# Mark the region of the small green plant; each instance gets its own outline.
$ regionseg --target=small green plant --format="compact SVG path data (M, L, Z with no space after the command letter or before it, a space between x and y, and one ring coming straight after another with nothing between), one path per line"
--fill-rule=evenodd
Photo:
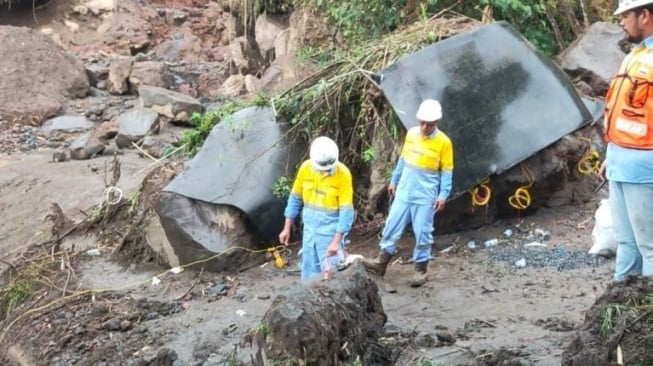
M607 336L613 328L614 324L614 316L620 316L626 308L624 305L616 304L608 304L601 312L601 323L599 331L602 336Z
M137 209L140 195L140 191L136 191L129 195L128 200L129 204L128 213L131 216L136 210Z
M260 324L252 330L252 333L261 337L264 339L267 338L267 337L269 333L269 329L267 325L265 324Z
M190 156L194 156L199 150L215 125L234 113L244 107L239 101L232 101L224 105L219 109L206 112L202 114L197 113L193 113L190 119L191 122L196 128L183 134L182 138L182 142L185 147L186 153Z
M372 147L368 147L370 148L365 149L362 154L362 159L367 163L369 163L375 159L376 155L376 150Z
M31 293L32 287L31 282L26 279L21 279L8 286L6 290L7 295L8 299L7 312L8 313L12 311L20 305Z
M168 145L163 149L162 154L162 158L170 158L175 156L180 153L183 148L184 147L180 147L172 145Z
M266 107L270 105L270 97L263 92L259 92L261 93L256 94L252 102L254 106L261 107Z
M99 205L95 207L94 208L91 213L91 217L94 219L98 219L105 215L106 206L102 205Z
M642 361L641 360L637 361L638 362L628 364L628 366L646 366L646 364Z
M285 199L289 196L292 188L292 182L291 178L284 176L280 176L277 180L274 185L273 190L273 195L278 198Z

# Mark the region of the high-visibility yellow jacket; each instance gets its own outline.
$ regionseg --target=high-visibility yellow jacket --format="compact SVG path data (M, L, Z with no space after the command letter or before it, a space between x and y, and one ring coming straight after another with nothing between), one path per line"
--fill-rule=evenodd
M351 173L343 163L337 162L333 169L327 173L316 171L308 159L300 167L296 176L284 215L293 219L297 216L303 203L302 218L304 229L320 234L332 235L336 232L347 233L351 228L353 221L353 186Z

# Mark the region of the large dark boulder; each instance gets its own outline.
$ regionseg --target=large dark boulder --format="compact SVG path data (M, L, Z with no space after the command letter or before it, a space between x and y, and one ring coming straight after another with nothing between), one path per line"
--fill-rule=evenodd
M360 262L355 262L351 267L327 281L316 279L314 283L299 287L279 296L273 301L262 322L267 334L259 351L259 359L265 358L273 362L280 362L285 365L337 365L351 362L359 358L365 364L383 365L391 363L388 353L377 350L370 352L369 343L374 344L381 337L383 327L387 319L376 284L366 273Z

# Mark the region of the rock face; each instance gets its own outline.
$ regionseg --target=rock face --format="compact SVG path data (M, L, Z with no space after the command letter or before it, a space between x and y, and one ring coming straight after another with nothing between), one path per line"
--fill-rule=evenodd
M12 121L40 125L45 118L56 115L61 108L64 101L71 98L78 98L86 96L89 91L89 81L83 64L67 53L49 37L38 32L24 27L0 26L0 92L0 100L4 101L0 107L0 118Z
M585 34L559 55L559 62L562 68L573 78L577 88L585 94L593 96L604 97L608 87L609 82L613 75L617 73L621 62L625 55L622 46L624 39L624 32L618 25L605 22L598 22L591 25Z
M262 324L267 327L267 335L259 352L259 358L263 352L268 360L281 362L285 365L334 365L340 362L347 363L359 357L365 365L381 365L390 364L390 359L383 360L383 355L378 353L373 356L367 353L369 342L377 342L387 318L383 308L376 283L365 272L361 262L355 262L351 267L327 281L316 283L311 286L297 287L286 294L278 295L265 315Z
M161 192L158 199L156 210L166 237L170 248L163 248L163 252L169 264L179 263L183 265L220 254L215 258L200 265L209 271L222 272L239 272L261 263L265 260L264 254L240 249L234 250L234 246L254 250L261 249L256 247L258 241L249 232L245 215L239 210L230 206L213 204L192 200L177 194L165 192Z

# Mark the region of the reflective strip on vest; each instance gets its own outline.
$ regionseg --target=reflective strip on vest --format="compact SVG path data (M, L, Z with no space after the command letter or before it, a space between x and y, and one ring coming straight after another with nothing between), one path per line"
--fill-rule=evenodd
M626 57L622 63L619 73L612 80L606 97L607 103L605 116L606 130L605 140L623 147L639 149L653 149L653 128L651 128L653 112L653 48L638 47Z
M450 140L439 130L433 138L426 138L422 136L419 127L414 127L408 130L403 149L401 155L407 165L413 168L419 169L431 172L436 172L450 164L441 160L443 148Z

